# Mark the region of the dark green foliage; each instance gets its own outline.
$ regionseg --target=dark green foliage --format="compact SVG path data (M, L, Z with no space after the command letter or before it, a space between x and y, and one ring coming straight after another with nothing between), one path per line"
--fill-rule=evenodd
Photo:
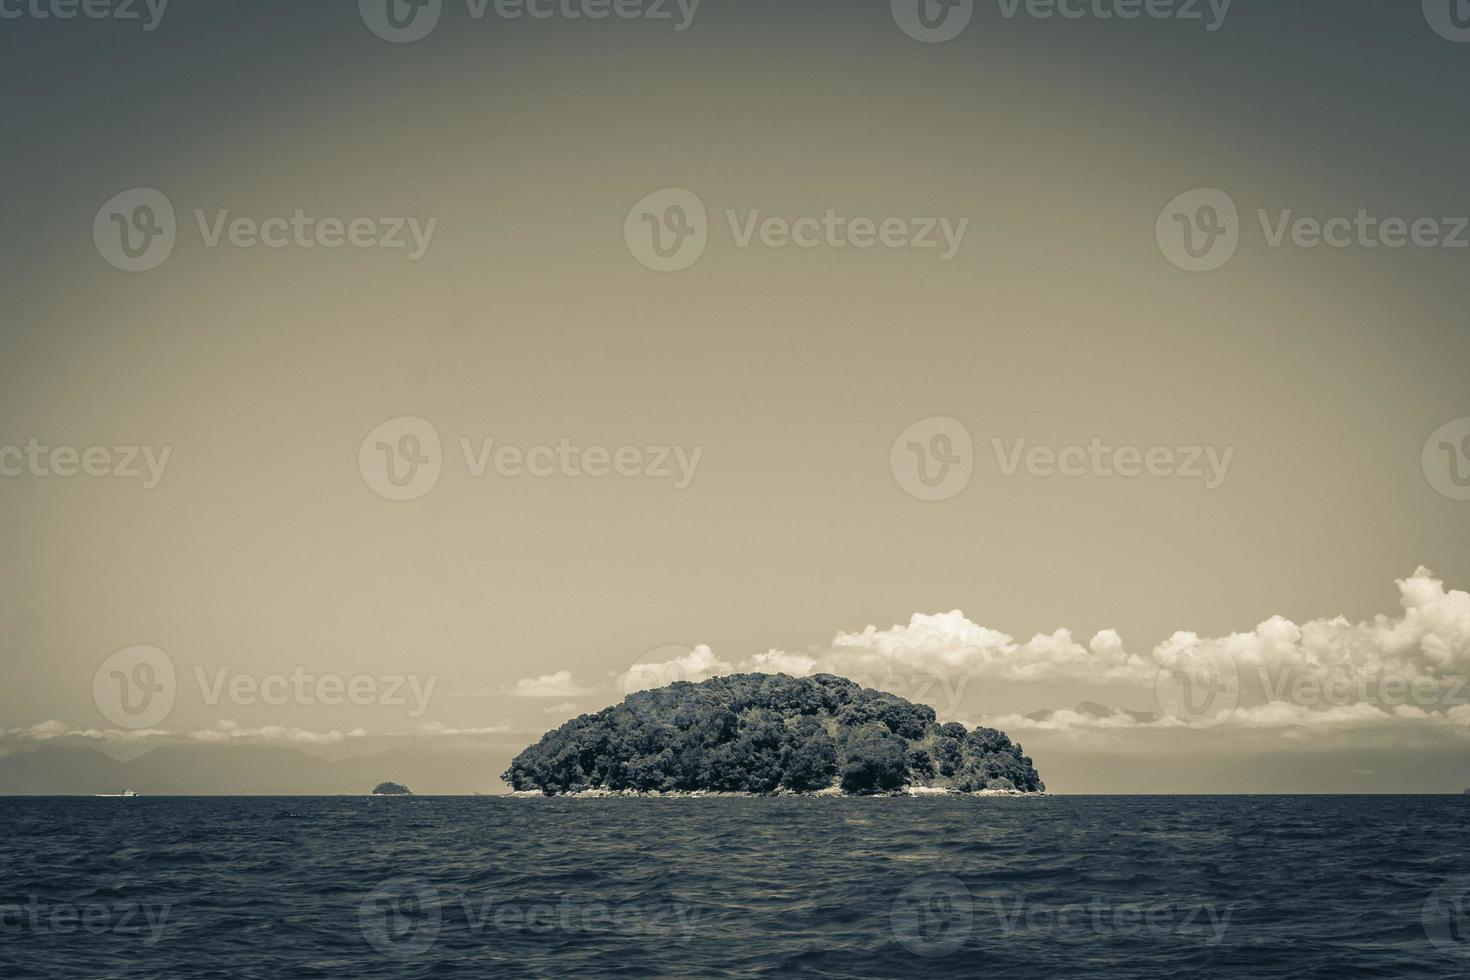
M843 790L852 793L868 793L896 789L908 782L907 761L908 743L879 722L870 722L850 731L842 745L841 785Z
M390 782L384 782L377 785L372 791L372 795L412 795L410 790L405 786L401 784Z
M785 675L737 674L697 683L679 682L661 689L634 693L622 703L568 722L519 754L501 777L516 790L538 790L549 795L589 789L652 791L704 790L770 793L780 788L802 792L824 789L838 783L848 792L883 792L911 784L951 786L963 790L1002 787L1002 779L1027 792L1044 788L1020 747L994 728L969 731L957 724L937 725L933 710L833 675L793 678Z
M782 752L783 786L794 791L810 791L822 789L832 784L837 771L837 752L835 742L820 722L810 716L802 716L792 728L792 740L785 745Z

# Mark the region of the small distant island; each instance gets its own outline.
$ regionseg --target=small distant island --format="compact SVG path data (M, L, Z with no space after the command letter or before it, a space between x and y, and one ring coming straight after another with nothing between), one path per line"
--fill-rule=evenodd
M377 785L372 791L371 795L378 796L394 796L413 795L410 789L404 785L392 782L384 782Z
M803 678L753 673L717 677L699 683L683 682L630 695L622 703L577 718L552 731L516 756L501 778L517 792L547 795L627 793L807 793L868 795L890 793L1041 793L1046 788L1019 744L997 729L938 723L933 709L828 673Z

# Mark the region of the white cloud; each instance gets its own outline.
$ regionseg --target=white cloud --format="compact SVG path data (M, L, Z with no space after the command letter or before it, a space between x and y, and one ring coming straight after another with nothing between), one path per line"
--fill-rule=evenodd
M507 725L470 728L452 728L437 722L425 723L417 729L371 733L364 729L316 731L286 726L245 727L229 720L219 720L213 727L195 730L171 730L153 729L139 730L75 728L57 720L50 720L31 727L0 730L0 747L7 745L27 746L51 742L71 744L188 743L327 746L358 740L379 739L401 740L500 735L512 731Z
M519 679L508 692L520 697L573 697L585 695L588 691L575 682L570 670L561 670L553 673L531 678Z
M809 655L771 651L742 662L741 669L778 669L798 675L820 671L864 677L931 675L1035 683L1064 682L1152 686L1160 670L1207 660L1225 660L1243 672L1376 679L1387 675L1411 681L1417 677L1444 680L1470 673L1470 593L1446 590L1442 582L1421 566L1412 576L1398 582L1404 614L1355 624L1342 617L1313 620L1301 625L1277 615L1263 621L1253 631L1206 638L1191 632L1177 632L1146 655L1129 654L1116 630L1102 629L1083 647L1066 628L1019 642L1009 635L971 621L959 610L938 614L915 614L908 623L881 630L871 625L859 632L839 632L827 648Z
M1470 704L1457 704L1451 694L1470 702L1470 593L1445 588L1443 582L1423 567L1398 583L1402 613L1355 623L1341 616L1296 623L1277 614L1249 631L1214 637L1179 631L1146 653L1130 653L1115 629L1100 629L1084 646L1064 627L1023 641L970 620L960 611L913 615L907 624L837 633L828 645L797 653L773 649L731 664L705 646L666 648L614 678L625 693L738 672L784 673L800 677L826 671L883 689L915 690L920 679L940 678L955 703L941 714L955 715L966 684L972 680L1130 688L1151 693L1160 674L1206 663L1227 665L1241 680L1241 702L1221 725L1245 729L1295 731L1414 724L1438 726L1448 731L1470 731ZM1159 712L1131 712L1093 706L1102 710L1063 710L988 720L998 727L1062 732L1091 730L1178 727L1180 723ZM571 684L571 672L563 671L517 684L551 696ZM1385 696L1384 679L1419 690L1420 696L1396 699ZM1316 693L1303 698L1297 685L1304 679L1317 683Z
M1023 643L1002 632L979 625L957 610L938 614L914 614L908 623L881 630L871 625L859 632L839 632L827 648L810 654L794 654L773 650L741 662L741 670L776 670L797 675L827 672L881 684L886 677L958 677L1025 682L1081 681L1096 683L1151 683L1158 668L1144 658L1127 654L1116 631L1106 629L1096 634L1084 648L1067 629L1037 635Z
M692 648L668 648L663 659L654 658L637 663L616 677L616 683L626 695L643 690L659 688L680 681L698 682L712 677L736 672L735 666L718 658L707 645L700 644Z

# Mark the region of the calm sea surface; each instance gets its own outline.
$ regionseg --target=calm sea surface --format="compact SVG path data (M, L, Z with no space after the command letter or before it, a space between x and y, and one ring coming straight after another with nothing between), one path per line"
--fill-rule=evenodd
M519 800L488 798L0 798L0 977L108 978L319 977L758 977L1253 978L1470 977L1470 797L1057 797L1033 799L811 799Z

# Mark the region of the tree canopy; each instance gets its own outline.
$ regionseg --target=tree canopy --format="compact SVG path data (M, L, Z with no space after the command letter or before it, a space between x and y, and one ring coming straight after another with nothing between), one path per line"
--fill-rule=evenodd
M377 785L372 791L372 795L412 795L411 791L404 785L392 782L384 782Z
M698 683L684 682L632 694L621 703L567 722L520 753L501 777L517 791L538 790L548 795L586 790L810 792L836 786L848 793L876 793L912 786L943 787L965 792L987 789L1045 790L1023 748L997 729L938 723L933 709L828 673L803 678L754 673L717 677Z

